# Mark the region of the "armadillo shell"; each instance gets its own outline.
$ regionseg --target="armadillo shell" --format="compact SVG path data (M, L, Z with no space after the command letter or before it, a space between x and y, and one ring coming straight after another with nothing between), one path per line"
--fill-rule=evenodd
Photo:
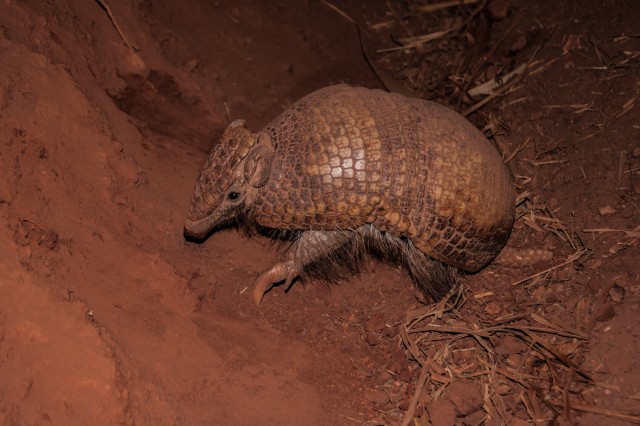
M263 226L276 229L314 229L318 230L351 229L370 223L383 232L410 239L418 249L437 260L470 272L477 271L491 261L506 243L514 220L515 202L514 188L509 173L495 148L472 124L452 110L436 103L368 89L339 85L318 90L299 100L263 129L271 137L274 152L271 178L259 192L253 210L256 221Z

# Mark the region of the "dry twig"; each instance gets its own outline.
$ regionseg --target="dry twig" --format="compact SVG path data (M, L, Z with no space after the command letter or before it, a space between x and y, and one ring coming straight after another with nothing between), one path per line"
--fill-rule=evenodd
M105 0L96 0L99 4L106 12L109 18L116 30L119 35L125 43L130 50L136 52L139 50L132 44L131 44L118 24L109 6Z

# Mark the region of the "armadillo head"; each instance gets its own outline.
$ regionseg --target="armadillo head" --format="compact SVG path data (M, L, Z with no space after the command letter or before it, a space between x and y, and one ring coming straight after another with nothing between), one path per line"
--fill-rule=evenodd
M272 154L270 137L264 133L255 134L246 129L244 120L236 120L227 127L220 141L213 149L195 187L190 213L184 227L185 236L199 239L203 238L213 229L232 222L252 208L257 190L266 184L270 176Z

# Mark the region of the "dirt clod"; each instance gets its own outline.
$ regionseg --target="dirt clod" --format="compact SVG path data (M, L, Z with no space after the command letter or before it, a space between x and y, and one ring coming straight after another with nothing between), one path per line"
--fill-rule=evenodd
M510 46L509 50L513 53L515 53L523 49L527 46L527 37L523 34L521 35L520 35L514 40Z
M613 206L609 205L604 205L606 206L600 206L598 209L598 214L601 216L611 216L616 215L617 211Z
M614 285L609 291L609 296L612 301L616 303L621 303L624 298L625 292L624 288L621 287L617 285Z
M610 304L605 304L600 307L597 311L595 317L597 321L601 322L605 322L609 321L615 317L616 313L614 306Z
M385 391L381 390L373 389L375 390L369 390L365 391L364 396L363 394L364 399L376 407L383 407L390 401L389 396Z
M485 414L482 410L478 410L466 416L462 419L462 423L466 426L475 426L483 423L483 419L485 418Z
M456 381L447 387L447 397L453 404L459 415L463 417L467 416L481 408L483 403L482 393L476 384L470 383L465 383L461 381Z
M508 0L492 0L488 5L488 10L491 17L497 20L501 20L507 17L510 11L511 6Z
M499 302L493 301L494 302L489 302L485 307L484 311L489 315L490 315L494 316L499 314L502 308L502 306Z
M429 417L432 426L449 426L455 424L456 414L455 407L452 402L445 398L441 398L433 402L426 406Z

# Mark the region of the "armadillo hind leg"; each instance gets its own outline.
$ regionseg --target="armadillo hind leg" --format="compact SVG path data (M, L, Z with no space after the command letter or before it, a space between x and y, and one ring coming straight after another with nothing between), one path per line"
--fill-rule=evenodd
M402 250L403 255L402 260L409 272L416 287L428 297L437 302L445 296L453 286L457 284L459 280L459 269L449 266L430 258L421 252L409 242L406 243Z
M364 226L359 230L363 237L366 246L384 257L402 264L408 272L417 288L428 298L438 301L447 294L452 287L458 283L459 273L458 268L446 265L424 254L408 239L395 237L387 233L382 233L371 226Z
M285 287L289 286L295 278L305 273L318 276L331 277L337 268L343 268L351 262L355 264L357 260L357 250L353 250L356 234L350 231L306 231L300 235L286 252L281 261L259 276L255 283L252 296L255 305L260 304L264 294L272 288L274 284L285 281Z

